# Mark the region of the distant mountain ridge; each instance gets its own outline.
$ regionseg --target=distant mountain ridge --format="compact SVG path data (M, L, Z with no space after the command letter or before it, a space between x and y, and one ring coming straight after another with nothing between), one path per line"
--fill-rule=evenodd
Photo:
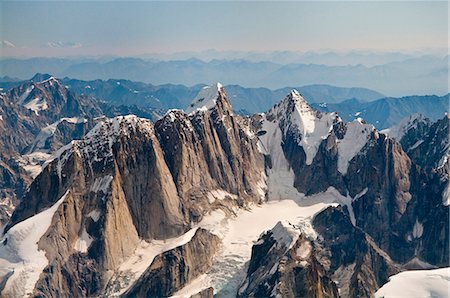
M205 84L201 84L195 85L190 87L178 84L170 84L156 85L126 80L116 80L114 79L85 81L66 77L60 80L63 84L75 92L82 94L91 95L101 100L105 100L115 105L127 105L134 104L143 107L165 109L180 108L185 108ZM235 110L244 110L249 113L260 112L267 110L276 103L278 99L293 89L297 89L312 102L323 102L334 103L343 101L352 98L357 98L363 101L370 101L384 97L384 95L376 91L364 88L349 88L326 85L308 85L300 87L290 86L274 90L266 88L250 88L237 85L228 85L226 87ZM6 89L23 83L23 81L12 81L7 78L4 80L0 78L0 87ZM44 74L36 74L35 77L45 77L50 75Z
M324 84L342 86L358 86L376 90L391 96L401 96L407 94L445 94L447 90L448 63L447 57L429 55L417 57L406 57L400 61L395 59L381 64L368 66L361 64L338 64L326 65L316 60L299 60L288 62L276 63L269 61L255 61L243 59L221 60L213 60L206 62L195 58L164 61L160 60L135 58L131 57L110 59L79 59L33 58L24 60L16 59L6 59L0 60L0 75L25 79L40 71L51 73L59 77L73 77L85 80L102 79L106 80L111 78L147 82L159 85L169 83L182 84L191 86L201 83L220 81L228 85L237 84L252 87L264 86L273 89L281 88L287 86L298 86L299 82L306 85L315 84Z
M225 87L235 111L241 114L248 115L266 111L292 89L297 89L311 104L315 108L326 112L337 111L344 120L351 121L360 117L373 124L379 129L385 129L395 124L405 117L416 113L420 113L434 121L443 117L444 113L449 111L449 95L441 96L409 96L398 98L386 97L382 94L373 90L362 88L345 88L327 85L308 85L301 87L286 87L274 90L266 88L249 88L238 85L229 85ZM205 85L201 84L190 87L172 84L156 85L126 80L118 80L110 79L105 81L101 80L86 81L68 78L60 79L62 84L77 94L92 96L102 103L110 105L106 110L109 116L118 115L116 106L123 112L127 109L126 106L134 106L133 113L144 117L152 115L152 119L170 109L185 109L189 104L191 100ZM5 81L0 78L0 88L6 89L25 83L22 81L12 81L8 77ZM49 77L49 75L37 74L34 79ZM112 112L115 108L116 112Z
M444 113L449 112L449 104L450 94L443 96L430 95L428 96L409 96L398 98L384 98L371 102L362 102L355 99L348 100L337 104L311 104L316 108L323 111L337 111L344 120L350 121L359 117L370 123L374 124L377 128L382 129L388 128L396 124L401 120L406 117L413 114L420 113L434 121L436 121L444 116Z

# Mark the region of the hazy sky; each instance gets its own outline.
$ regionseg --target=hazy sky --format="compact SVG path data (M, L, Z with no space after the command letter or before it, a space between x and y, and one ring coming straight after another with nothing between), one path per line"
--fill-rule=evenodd
M422 48L446 48L448 44L448 2L440 2L336 2L227 2L83 2L10 2L0 1L0 39L2 43L2 56L30 56L115 55L129 56L150 53L161 53L187 51L199 51L207 49L249 51L262 51L285 50L304 51L320 49L357 49L402 50Z

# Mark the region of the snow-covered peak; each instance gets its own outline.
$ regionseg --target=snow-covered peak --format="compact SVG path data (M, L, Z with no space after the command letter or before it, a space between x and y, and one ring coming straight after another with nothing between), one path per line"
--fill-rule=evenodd
M29 80L32 82L37 83L49 80L50 79L54 77L49 74L37 73Z
M73 152L83 157L88 163L99 162L105 166L113 157L113 145L119 141L120 137L129 136L139 132L141 135L154 136L154 130L153 125L150 120L140 118L134 115L128 115L126 116L120 116L113 118L96 119L99 121L93 129L87 133L85 137L81 140L76 140L61 148L43 165L43 169L54 160L58 160L57 170L60 178L63 166Z
M388 135L388 136L397 140L400 141L407 131L411 129L416 128L419 123L428 123L429 120L422 115L423 114L416 113L404 118L397 124L389 128L383 130L380 132Z
M125 135L129 135L133 131L141 130L142 131L153 132L153 126L150 120L144 119L134 115L127 115L125 116L119 116L112 118L103 118L91 131L87 133L85 139L94 138L101 136L117 136L121 134Z
M309 109L312 109L309 105L305 98L297 91L299 90L294 89L289 93L290 94L286 97L296 103L301 104L305 106L309 107Z
M47 83L52 84L54 82L58 82L59 84L59 81L54 77L52 76L47 79L40 82L38 83L41 84Z
M306 155L306 164L310 165L315 157L319 146L323 139L326 139L332 130L334 124L343 120L335 113L322 113L313 109L297 90L292 90L283 100L272 108L266 115L266 120L278 124L283 134L286 135L289 131L296 134L298 144L302 146Z
M186 110L186 113L190 114L196 111L200 110L204 111L213 108L216 104L217 99L220 91L223 87L221 83L217 83L211 86L205 86L197 95Z

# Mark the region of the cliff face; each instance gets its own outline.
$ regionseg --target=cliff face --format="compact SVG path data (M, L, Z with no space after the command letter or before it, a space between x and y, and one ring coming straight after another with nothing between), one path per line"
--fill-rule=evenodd
M389 276L398 273L400 269L391 259L386 252L380 249L369 235L359 228L353 225L348 215L340 208L330 207L315 216L313 223L314 228L320 236L318 241L323 249L324 258L329 265L329 273L333 280L338 281L339 290L342 297L371 297L381 285L388 281Z
M264 160L257 148L257 140L246 125L233 112L223 89L218 89L216 104L208 111L198 111L188 115L180 111L171 111L155 124L155 130L162 145L165 159L179 193L190 210L191 220L198 221L210 204L218 205L225 203L208 198L208 193L213 190L223 190L240 198L232 204L244 205L250 202L260 202L264 200L264 193L261 189L264 185Z
M206 271L211 266L213 257L218 247L220 241L218 237L203 229L198 229L192 239L184 245L165 252L155 258L150 266L137 281L123 296L126 297L167 297L171 295L188 283Z

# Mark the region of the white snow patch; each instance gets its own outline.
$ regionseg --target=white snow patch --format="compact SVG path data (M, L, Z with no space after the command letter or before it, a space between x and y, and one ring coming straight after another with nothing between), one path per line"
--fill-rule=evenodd
M293 225L289 222L285 220L281 220L283 221L279 221L271 231L272 232L272 236L277 243L278 248L279 247L285 247L287 251L288 250L292 247L300 235L300 230L298 229Z
M0 115L0 121L3 121L3 117L4 116Z
M69 191L67 191L53 206L13 226L1 239L0 243L7 239L7 244L0 244L0 279L13 272L7 281L2 293L2 295L16 297L22 297L27 296L33 291L35 284L38 280L41 273L48 264L48 261L45 255L45 251L39 250L38 246L38 242L49 228L51 224L53 216L58 208L64 201Z
M49 138L54 135L57 129L57 126L61 123L65 121L66 122L74 124L82 123L86 123L88 119L82 118L75 117L71 118L62 118L59 120L41 129L40 133L38 135L35 139L31 148L34 151L38 149L42 149L45 148L45 144L48 138Z
M207 195L208 200L210 204L214 203L217 200L223 200L226 198L237 199L237 196L233 194L231 194L221 189L217 189L209 192Z
M368 190L368 187L365 188L352 199L352 201L356 201L357 200L366 194Z
M358 154L365 145L369 139L371 134L376 128L372 125L363 123L359 118L347 124L347 129L343 139L338 141L338 170L341 174L345 175L347 172L349 162Z
M24 155L16 158L17 161L22 167L30 176L30 177L34 179L35 178L39 175L42 169L42 164L46 162L51 156L50 154L44 152L40 152L39 151Z
M294 174L287 161L281 146L282 140L282 133L277 122L273 122L266 120L262 123L262 130L267 132L263 135L259 136L258 148L262 153L270 156L273 168L267 169L268 176L267 179L267 187L269 200L285 199L294 198L298 195L298 191L294 187Z
M97 192L101 191L105 194L107 193L110 185L113 178L114 177L110 175L106 175L108 176L100 177L96 178L94 182L91 186L90 190L97 193Z
M375 297L380 298L382 297L386 298L413 297L417 298L440 297L440 298L449 297L450 277L450 268L444 268L429 270L423 270L405 271L390 277L389 282L384 285L375 293Z
M423 227L422 223L419 222L417 218L416 221L413 227L413 233L412 231L413 238L420 238L422 236L423 232Z
M189 107L186 109L186 113L190 114L196 111L206 111L212 108L216 105L217 98L219 97L219 92L222 88L222 85L219 83L211 86L205 86L198 94L193 100Z
M74 249L80 252L85 253L87 252L90 246L93 241L93 239L87 232L85 227L83 227L82 233L80 237L81 238L78 238L75 244Z
M413 150L415 149L425 141L423 140L418 140L415 144L411 146L408 150Z
M94 210L90 212L86 215L91 218L92 218L93 221L96 222L99 220L101 214L99 210Z
M296 255L301 259L303 260L307 258L310 254L312 249L310 242L306 241L304 243L303 241L299 247L298 247L296 251Z
M443 205L446 206L450 206L450 181L447 181L446 186L443 193Z
M19 105L23 105L25 101L28 97L31 92L35 87L34 85L30 85L25 91L19 98L18 103Z
M24 107L30 110L32 110L37 116L39 111L48 109L48 105L46 99L37 97L24 104Z

